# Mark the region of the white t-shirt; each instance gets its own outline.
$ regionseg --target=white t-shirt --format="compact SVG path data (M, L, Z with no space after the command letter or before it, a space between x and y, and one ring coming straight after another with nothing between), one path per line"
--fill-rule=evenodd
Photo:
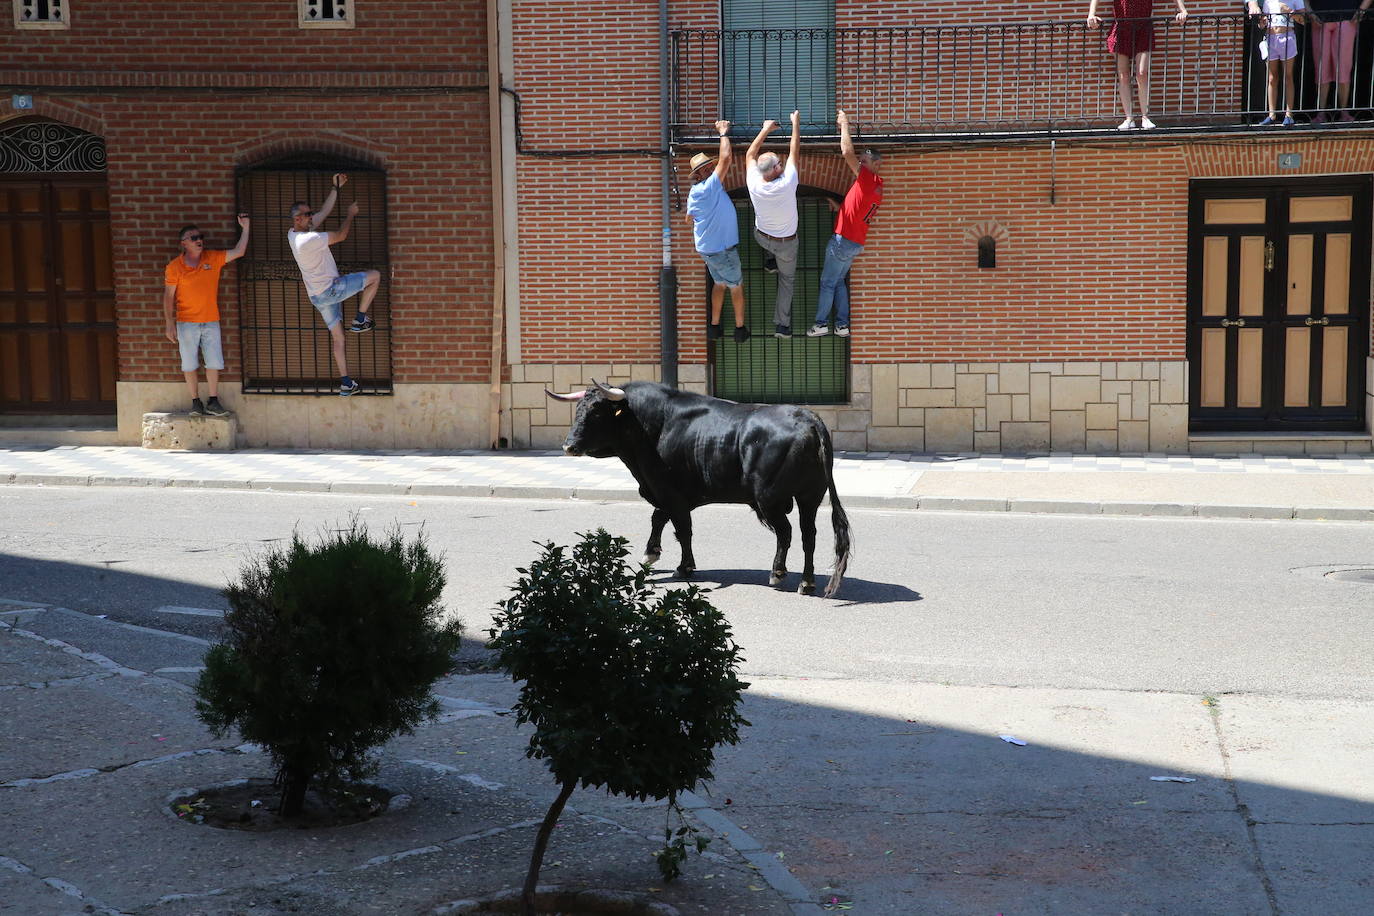
M303 278L308 293L312 296L325 292L339 273L328 243L328 233L323 231L298 232L294 229L288 231L288 241Z
M798 226L796 198L799 182L797 170L789 157L781 177L766 183L757 166L747 169L746 183L754 210L756 227L767 235L783 238L796 234Z
M1269 18L1269 28L1291 28L1293 24L1289 15L1282 12L1281 7L1286 5L1295 13L1304 11L1304 5L1303 0L1266 0L1261 5L1262 10Z

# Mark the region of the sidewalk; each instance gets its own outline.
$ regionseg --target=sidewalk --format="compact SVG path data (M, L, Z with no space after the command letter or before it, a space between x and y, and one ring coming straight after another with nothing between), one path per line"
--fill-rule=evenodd
M886 453L840 453L835 460L836 485L846 506L897 509L1031 512L1374 521L1374 454L1325 457L1060 456L1031 457L939 456ZM639 500L635 481L617 460L568 457L557 451L358 452L353 451L247 450L232 452L155 451L134 447L82 446L0 448L0 484L62 486L171 486L309 492Z
M0 803L5 811L0 851L0 912L26 916L239 914L328 916L490 912L478 902L522 885L536 831L558 789L542 763L524 758L528 734L509 714L516 690L507 677L485 673L450 676L435 687L445 712L437 720L385 745L376 782L398 793L389 810L371 821L340 827L252 833L193 824L175 817L169 805L194 798L197 790L273 775L269 759L255 746L215 740L194 717L192 688L207 642L190 637L126 625L40 604L0 600ZM710 801L689 793L682 802L712 842L705 855L691 853L678 882L663 883L651 853L660 847L667 808L579 789L564 811L546 852L540 884L583 894L593 906L563 906L563 911L667 916L700 913L767 916L822 912L796 878Z

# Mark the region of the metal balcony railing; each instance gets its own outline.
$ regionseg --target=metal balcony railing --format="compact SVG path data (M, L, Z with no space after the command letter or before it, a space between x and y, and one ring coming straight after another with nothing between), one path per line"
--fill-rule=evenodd
M670 32L671 126L678 141L714 140L713 121L728 117L739 136L749 136L769 117L785 125L792 109L800 110L804 135L834 137L836 107L847 110L853 126L867 141L974 140L1021 136L1116 133L1123 116L1118 92L1116 58L1105 46L1111 20L1095 29L1074 21L829 29L683 29ZM1269 112L1265 96L1266 65L1257 49L1264 33L1257 19L1244 14L1192 16L1182 25L1169 16L1121 23L1154 30L1149 79L1150 116L1162 131L1248 131ZM1374 23L1357 23L1350 108L1363 120L1374 103ZM1297 127L1306 126L1318 103L1309 28L1298 26L1295 70ZM1132 85L1132 110L1139 116L1137 93Z

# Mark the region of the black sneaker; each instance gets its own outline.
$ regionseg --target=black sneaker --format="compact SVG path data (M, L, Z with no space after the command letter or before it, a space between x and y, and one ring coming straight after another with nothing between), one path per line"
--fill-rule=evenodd
M189 414L190 416L197 417L206 416L206 411L205 406L200 398L194 398Z
M339 394L344 397L350 396L359 392L362 387L356 380L351 380L346 384L341 384Z
M375 325L373 320L369 315L364 315L361 320L355 318L348 330L354 333L361 333L371 330Z
M751 334L748 328L744 326L737 326L734 330L734 338L735 342L740 343L750 340Z
M708 325L708 338L713 339L722 339L724 332L721 324L716 324Z
M769 252L765 252L762 262L763 270L769 273L777 273L778 270L776 256Z
M790 339L792 336L791 328L787 326L778 324L780 325L775 325L774 337L781 339Z
M220 417L229 415L230 411L221 404L217 397L211 397L205 407L205 413L211 416Z

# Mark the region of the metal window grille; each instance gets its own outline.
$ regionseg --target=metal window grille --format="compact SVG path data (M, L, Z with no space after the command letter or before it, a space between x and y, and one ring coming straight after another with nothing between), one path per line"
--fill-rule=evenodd
M300 0L300 20L302 24L339 23L351 23L352 0Z
M764 268L764 252L753 240L754 213L746 192L735 199L741 240L740 251L746 300L746 321L752 336L745 343L736 343L730 335L732 309L727 294L721 315L726 334L709 348L715 396L738 401L756 403L840 404L849 401L850 340L833 335L809 339L806 334L814 314L826 246L833 233L834 216L826 195L802 190L798 197L799 225L798 265L791 310L792 338L779 339L772 336L777 276ZM712 282L706 274L706 306L708 323Z
M59 23L66 23L66 0L16 0L16 21L20 24Z
M385 173L348 164L323 165L314 158L308 163L279 162L241 173L238 178L238 205L254 219L249 247L238 268L244 393L332 394L338 391L338 373L332 357L331 337L315 307L310 302L285 234L291 226L288 209L298 199L318 208L329 194L332 173L344 171L350 176L322 230L337 230L351 201L357 200L361 208L347 239L331 248L341 275L376 268L384 279L369 312L377 326L363 334L344 333L349 374L363 385L365 394L390 394L392 390L391 334ZM356 295L340 303L343 323L348 325L359 300Z

